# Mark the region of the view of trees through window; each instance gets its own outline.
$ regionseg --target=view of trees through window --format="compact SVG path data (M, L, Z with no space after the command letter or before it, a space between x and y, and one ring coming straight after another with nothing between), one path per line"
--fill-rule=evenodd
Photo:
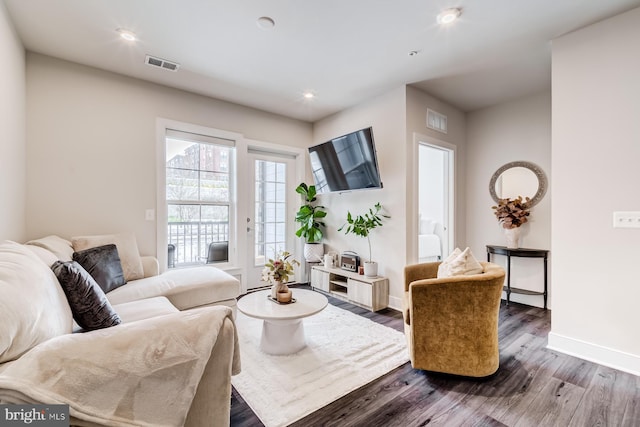
M168 221L168 243L173 246L173 254L169 252L169 265L201 263L206 262L209 243L229 241L229 218L231 206L231 191L230 182L231 156L233 147L166 137L166 194Z

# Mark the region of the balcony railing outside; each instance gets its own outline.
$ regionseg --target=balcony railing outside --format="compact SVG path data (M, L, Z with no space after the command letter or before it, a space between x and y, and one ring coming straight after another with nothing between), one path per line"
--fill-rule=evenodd
M168 243L175 246L173 253L174 267L196 264L204 264L207 259L207 253L210 242L223 242L229 240L229 222L168 222Z

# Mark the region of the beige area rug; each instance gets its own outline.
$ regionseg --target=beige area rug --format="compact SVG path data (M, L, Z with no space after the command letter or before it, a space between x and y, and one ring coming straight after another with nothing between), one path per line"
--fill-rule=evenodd
M232 378L232 384L255 413L267 427L280 427L292 423L400 366L409 361L404 334L329 304L325 310L304 320L304 324L307 347L294 355L274 356L263 353L259 348L262 321L248 317L239 312L236 321L240 342L242 372Z

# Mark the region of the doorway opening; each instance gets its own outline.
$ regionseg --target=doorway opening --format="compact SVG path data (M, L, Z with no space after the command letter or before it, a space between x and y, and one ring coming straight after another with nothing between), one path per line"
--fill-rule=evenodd
M445 145L449 144L420 140L418 146L418 214L418 251L418 262L431 262L443 260L451 251L454 240L454 150Z

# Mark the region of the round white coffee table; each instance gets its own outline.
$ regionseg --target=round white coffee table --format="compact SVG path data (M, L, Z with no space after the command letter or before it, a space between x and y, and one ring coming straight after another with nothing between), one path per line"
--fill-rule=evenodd
M288 304L279 304L269 299L270 290L260 291L248 294L238 300L237 307L239 311L250 317L264 320L260 345L261 350L268 354L279 355L293 354L301 350L306 346L302 319L322 311L328 304L327 298L320 293L308 290L292 288L293 297L297 302Z

